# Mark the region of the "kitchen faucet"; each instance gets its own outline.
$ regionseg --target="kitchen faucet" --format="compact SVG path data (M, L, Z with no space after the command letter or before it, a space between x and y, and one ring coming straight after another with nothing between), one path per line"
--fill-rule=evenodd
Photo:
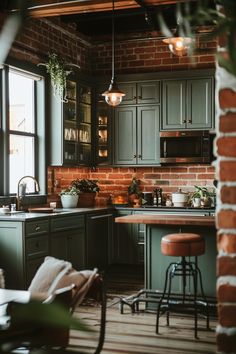
M20 202L21 198L20 193L20 187L22 180L26 179L24 178L29 178L33 180L35 183L35 188L37 193L38 191L39 193L40 189L39 183L35 177L28 175L21 177L20 180L18 182L17 186L16 203L17 210L20 210Z

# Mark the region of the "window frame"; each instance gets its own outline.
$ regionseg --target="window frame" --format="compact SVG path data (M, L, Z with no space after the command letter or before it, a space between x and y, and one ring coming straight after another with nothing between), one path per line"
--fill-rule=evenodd
M17 194L15 193L10 194L9 187L10 178L9 180L9 140L11 134L18 136L26 136L33 137L35 141L34 158L34 177L39 181L40 189L40 195L45 194L47 190L46 145L46 82L44 73L39 68L27 63L23 63L16 60L13 60L0 67L0 82L1 86L0 103L1 107L0 112L0 159L0 196L13 196ZM16 72L21 72L27 76L32 77L36 76L40 79L34 81L34 129L34 133L21 132L9 129L9 69L12 69Z

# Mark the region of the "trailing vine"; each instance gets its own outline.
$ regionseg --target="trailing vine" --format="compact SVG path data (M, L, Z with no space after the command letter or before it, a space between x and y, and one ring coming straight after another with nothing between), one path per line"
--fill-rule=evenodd
M49 57L48 62L44 65L46 65L47 73L49 73L53 89L54 95L59 97L61 101L65 102L67 101L65 98L64 94L66 90L66 80L71 71L66 70L65 68L66 64L64 60L61 58L55 53L50 53L48 57Z

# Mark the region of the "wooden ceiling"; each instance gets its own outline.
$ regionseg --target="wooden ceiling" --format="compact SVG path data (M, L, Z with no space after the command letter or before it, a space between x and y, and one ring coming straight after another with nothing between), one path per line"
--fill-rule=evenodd
M70 0L64 1L60 0L56 1L50 0L38 0L37 5L29 7L29 12L32 17L40 17L61 16L77 14L81 14L99 12L112 11L112 0ZM115 0L115 11L122 10L128 10L132 9L145 8L147 9L156 7L162 5L167 5L174 4L178 1L170 0Z
M102 35L109 35L111 32L112 6L112 0L29 0L29 4L28 11L30 16L34 18L43 18L60 16L61 20L68 23L74 23L77 27L77 31L90 37L97 38ZM161 11L169 27L176 28L176 3L184 3L189 2L193 11L198 2L197 0L114 0L115 14L115 26L116 34L138 33L147 31L160 30L156 12ZM213 2L215 0L208 0Z

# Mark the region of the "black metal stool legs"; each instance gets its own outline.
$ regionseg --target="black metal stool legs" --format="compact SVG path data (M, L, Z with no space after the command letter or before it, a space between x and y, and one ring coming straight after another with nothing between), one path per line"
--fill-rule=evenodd
M170 311L176 310L180 307L183 311L181 312L190 312L194 314L194 335L197 340L198 324L198 313L202 313L201 309L204 305L205 309L206 321L207 329L209 329L209 309L207 300L203 290L203 288L201 272L196 262L190 262L186 261L185 257L182 257L181 261L176 263L170 263L166 271L165 277L165 281L163 293L161 297L157 306L156 329L156 333L159 334L159 318L162 313L167 312L167 326L169 326L169 315ZM181 276L182 280L182 294L175 294L175 298L172 294L172 281L175 276ZM192 280L193 291L186 296L186 291L187 279L188 275ZM198 278L200 285L200 294L202 301L198 298Z

